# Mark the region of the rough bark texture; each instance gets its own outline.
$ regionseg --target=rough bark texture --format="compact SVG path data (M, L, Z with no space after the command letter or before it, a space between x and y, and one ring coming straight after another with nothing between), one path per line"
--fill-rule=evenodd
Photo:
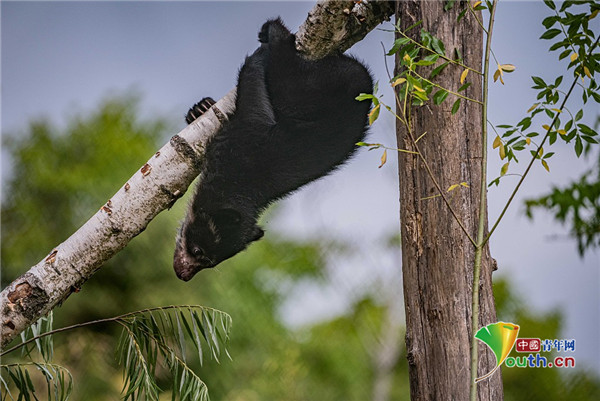
M433 183L416 154L399 153L399 172L403 273L407 331L406 340L412 400L469 400L470 342L473 333L471 326L471 297L475 248L463 233L440 197L423 199L437 195ZM481 169L481 105L463 101L459 111L451 116L452 94L447 101L438 107L432 103L413 109L412 124L415 137L428 132L418 143L436 178L444 190L455 184L467 181L469 188L460 187L447 196L473 238L477 237L478 210ZM444 42L447 56L454 57L454 49L459 49L466 65L481 71L483 41L481 29L469 14L457 24L457 16L463 6L457 2L451 10L444 11L445 2L408 0L396 3L396 14L404 30L421 19L424 24L408 33L419 42L421 27ZM494 263L486 246L483 258L480 291L480 326L496 321L491 278ZM501 376L499 372L479 384L479 400L502 400ZM463 69L450 66L435 81L454 91L460 86L459 78ZM479 376L492 370L496 363L493 353L480 344ZM482 85L481 78L470 72L468 80L473 84L466 90L466 96L481 100ZM403 149L415 149L403 126L399 122L397 134L398 148ZM429 69L418 70L428 76ZM400 60L395 63L398 70Z
M59 245L44 259L0 292L0 347L3 348L22 331L62 302L71 294L78 291L102 264L127 245L130 240L143 231L148 224L157 214L171 206L187 189L200 170L206 141L219 130L222 124L235 110L235 88L222 99L208 112L174 137L149 160L97 213L66 241ZM374 6L360 7L348 13L338 7L338 2L326 2L314 6L320 10L311 12L307 20L299 30L305 34L296 42L307 55L317 54L321 57L340 48L344 50L361 39L380 22L389 17L391 7ZM344 29L352 33L350 41L346 35L334 34L336 29ZM322 34L330 39L327 49L323 50L324 42L319 40ZM311 20L310 15L328 15L327 19L319 18ZM320 35L310 35L311 30L318 30Z
M313 59L318 59L335 52L344 52L365 36L365 30L370 31L378 25L385 19L387 20L394 12L393 2L387 1L361 1L348 0L344 1L319 1L310 12L305 22L298 31L296 37L296 48L308 58Z

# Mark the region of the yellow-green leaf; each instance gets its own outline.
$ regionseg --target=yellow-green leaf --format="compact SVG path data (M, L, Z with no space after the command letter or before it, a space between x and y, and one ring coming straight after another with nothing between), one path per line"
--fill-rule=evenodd
M419 91L420 92L425 93L426 91L420 87L416 85L413 85L415 90Z
M501 170L500 175L503 176L507 173L509 165L509 162L505 163L501 168Z
M497 69L494 74L493 77L494 82L496 82L501 75L501 70L499 69Z
M379 167L380 168L386 163L387 159L387 148L383 153L381 157L381 163Z
M578 57L577 53L572 53L570 57L571 62L575 61Z
M503 78L503 72L502 67L499 63L498 65L498 69L495 72L493 77L495 82L499 79L502 84L504 84Z
M557 131L560 135L565 135L567 134L566 130L562 129L561 129Z
M403 60L408 63L408 62L412 61L412 60L408 53L404 55Z
M540 103L535 103L527 110L527 114L528 113L532 111L538 107Z
M497 135L493 142L493 147L494 149L500 146L502 143L500 136Z
M447 190L447 192L450 192L459 186L459 184L454 184L450 186Z
M528 146L529 145L531 144L531 138L528 137L525 139Z
M506 151L504 145L501 143L499 147L499 155L502 160L506 157Z
M477 6L478 6L483 2L481 1L476 1L473 5L473 9L477 8Z
M379 115L380 109L380 104L378 104L378 105L374 107L368 115L369 119L369 125L371 125L375 122Z
M510 64L503 64L499 66L499 70L500 69L504 72L510 73L514 71L515 71L516 67L514 65Z
M593 11L590 15L588 19L589 20L590 20L596 17L600 11L599 9L597 9Z
M406 80L405 78L399 78L393 82L392 87L394 87L403 83L407 81Z
M558 113L562 113L562 110L555 108L551 108L551 110L556 112Z
M469 188L469 185L465 182L461 182L460 185L464 187Z
M460 81L461 86L464 82L467 76L469 71L468 69L464 69L464 70L461 75L460 80Z
M543 127L541 128L543 128L548 131L549 129L550 131L550 126L546 124L545 124L541 126Z
M538 156L540 157L542 156L544 152L543 147L540 147L538 151Z
M548 165L546 161L545 160L541 160L541 163L545 169L549 172L550 172L549 166Z
M585 75L589 78L591 78L591 74L590 71L587 66L583 66ZM597 9L596 12L598 11Z

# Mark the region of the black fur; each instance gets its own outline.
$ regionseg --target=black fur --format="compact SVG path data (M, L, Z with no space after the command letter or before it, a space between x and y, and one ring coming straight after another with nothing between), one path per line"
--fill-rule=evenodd
M330 56L317 61L306 61L295 50L295 36L290 33L280 19L266 21L259 34L260 47L246 59L239 73L235 113L222 130L207 145L205 166L202 178L178 237L174 261L174 268L179 278L187 281L201 269L212 267L243 250L252 242L261 238L264 232L256 223L261 212L270 204L302 186L327 174L349 158L365 135L370 102L354 100L361 93L372 93L372 79L366 68L358 61L345 55ZM189 123L207 110L215 101L205 98L188 112L186 119Z

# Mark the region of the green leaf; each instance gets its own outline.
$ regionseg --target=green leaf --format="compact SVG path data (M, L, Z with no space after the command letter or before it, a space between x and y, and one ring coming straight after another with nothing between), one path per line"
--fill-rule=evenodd
M442 55L445 55L445 48L443 42L439 40L440 39L434 37L431 44L434 50L438 53Z
M594 136L598 135L598 133L588 126L584 124L580 123L581 124L577 124L577 126L582 133L589 136Z
M410 39L403 37L402 37L395 40L393 45L386 55L390 56L394 54L404 45L408 43L410 43Z
M437 91L433 96L434 103L437 105L441 104L447 97L448 96L448 92L445 90L441 89Z
M421 20L412 25L407 28L404 32L407 33L411 30L418 26L422 24L423 21Z
M454 103L452 107L451 114L454 115L458 110L460 106L461 100L459 97Z
M531 76L532 79L536 85L532 88L537 89L544 88L548 86L542 78L535 76Z
M587 142L589 143L596 144L599 142L594 138L590 137L591 136L582 135L581 138Z
M551 39L555 37L562 32L560 31L562 30L554 28L548 30L543 34L541 35L539 39L543 39L547 40Z
M488 187L492 187L490 186L495 185L498 186L499 185L500 177L497 177L488 184Z
M414 96L419 99L423 101L428 101L429 99L426 94L427 93L417 91L413 91L412 94Z
M355 99L355 100L360 101L369 100L374 98L375 97L371 94L361 93Z
M467 82L464 84L460 87L459 86L458 92L460 92L468 88L471 84L471 82Z
M556 8L555 3L554 5L554 1L550 0L544 0L544 2L547 6L553 10L557 9Z
M426 66L431 65L435 63L435 61L426 60L425 58L414 63L416 65L422 66Z
M368 116L369 116L369 125L372 125L377 119L380 113L380 105L378 105L372 109Z
M513 145L513 148L521 148L517 150L522 150L527 144L527 140L525 139L521 139Z
M530 117L525 117L516 125L523 127L520 129L525 130L530 126L532 121Z
M549 48L549 51L554 51L559 49L563 47L567 47L569 44L569 42L567 40L563 40L555 43Z
M572 49L566 49L566 50L562 52L559 56L559 60L561 60L565 58L570 55L572 51L570 50Z
M554 83L554 87L559 87L563 79L563 76L561 75L556 78Z
M432 79L438 75L448 66L449 62L446 62L435 68L432 71L430 75L430 79Z
M559 18L556 16L549 16L542 21L542 23L546 29L548 29L552 27L558 20Z
M580 136L579 135L576 139L574 150L578 158L582 154L583 148L583 144Z

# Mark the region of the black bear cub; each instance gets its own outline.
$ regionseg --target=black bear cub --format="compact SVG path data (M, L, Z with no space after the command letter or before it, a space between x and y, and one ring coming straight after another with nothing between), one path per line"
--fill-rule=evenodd
M239 73L235 112L223 128L208 144L202 177L177 238L174 260L174 268L178 277L185 281L190 280L199 270L212 267L242 251L252 242L261 238L265 232L256 224L260 214L269 204L306 184L327 174L349 158L356 150L356 143L363 140L367 127L367 117L371 102L354 100L361 93L372 93L373 81L368 71L359 61L344 55L330 56L314 62L302 58L295 48L295 38L279 19L266 21L259 34L260 47L246 59ZM205 98L189 110L186 120L189 124L214 104L213 99Z

